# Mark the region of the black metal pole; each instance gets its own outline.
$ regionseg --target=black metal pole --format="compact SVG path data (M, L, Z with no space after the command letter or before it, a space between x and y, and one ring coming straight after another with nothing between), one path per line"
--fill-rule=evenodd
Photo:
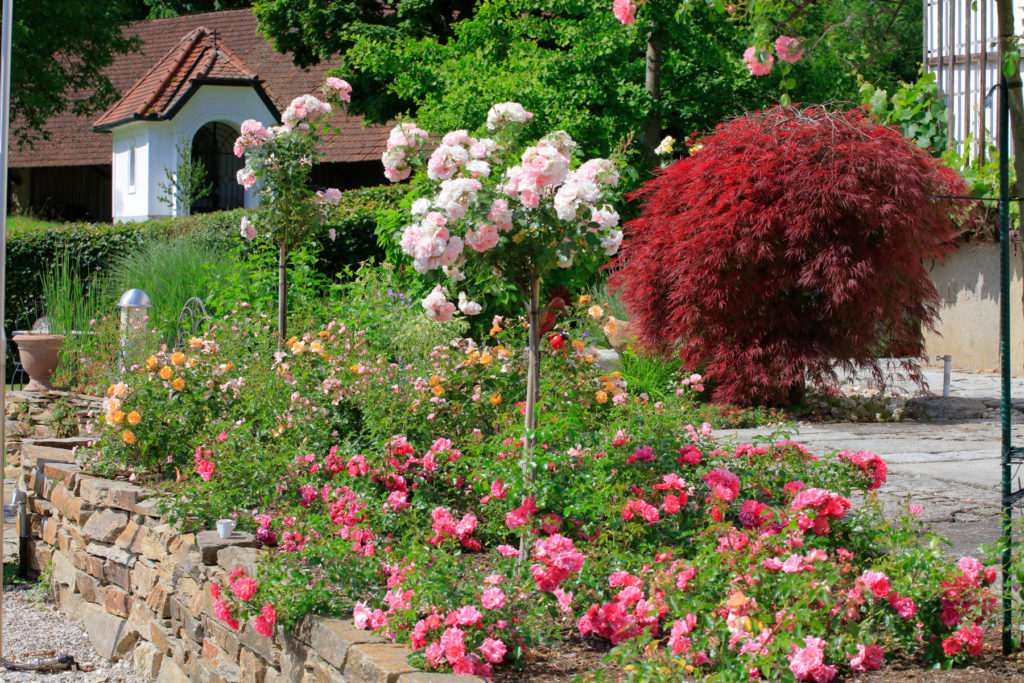
M1010 308L1009 209L1009 188L1008 171L1009 107L1007 82L1005 76L1001 76L999 106L999 224L1000 246L1000 331L1002 444L1001 461L1002 490L1001 519L1003 545L1002 562L1002 647L1004 655L1012 652L1012 609L1010 585L1010 568L1012 553L1012 536L1010 494L1011 479L1010 358Z

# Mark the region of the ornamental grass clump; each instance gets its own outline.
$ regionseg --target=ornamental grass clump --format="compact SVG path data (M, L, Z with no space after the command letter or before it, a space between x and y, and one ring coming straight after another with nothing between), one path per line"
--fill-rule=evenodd
M860 110L841 113L820 108L798 109L778 107L725 123L701 140L700 149L669 167L637 193L643 204L641 216L627 225L628 236L611 279L633 317L634 328L648 347L681 357L687 365L702 369L715 379L714 399L727 404L784 403L808 381L834 380L833 362L880 371L877 359L882 354L906 357L905 369L914 374L923 351L922 330L936 320L938 295L928 276L925 259L940 258L954 247L954 222L973 219L968 209L944 197L968 194L959 174L933 159L894 130L875 123Z

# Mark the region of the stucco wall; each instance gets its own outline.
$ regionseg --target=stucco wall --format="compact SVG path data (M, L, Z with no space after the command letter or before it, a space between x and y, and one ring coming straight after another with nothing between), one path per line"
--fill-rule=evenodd
M953 368L968 370L998 370L1000 366L999 349L999 290L1000 284L999 245L992 243L965 243L942 263L935 263L930 269L932 280L941 297L940 320L936 333L925 332L926 353L930 364L942 364L934 359L939 355L951 354ZM1024 257L1018 245L1011 250L1011 354L1012 370L1015 375L1024 374L1024 304L1021 299L1024 294L1022 261Z
M115 221L139 221L172 215L172 208L159 200L161 183L167 183L167 170L178 166L177 144L182 140L191 142L198 130L205 124L216 121L230 124L238 130L242 122L250 118L259 120L267 126L275 123L273 115L252 87L204 85L170 121L131 122L113 129L113 162L112 191L113 217ZM136 182L133 191L128 182L130 149L133 140L136 146ZM250 207L256 204L254 192L250 190L245 193L244 206Z

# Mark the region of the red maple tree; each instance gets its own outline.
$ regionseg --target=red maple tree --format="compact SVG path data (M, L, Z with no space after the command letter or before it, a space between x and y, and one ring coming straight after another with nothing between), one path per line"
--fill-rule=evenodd
M954 221L968 221L973 213L968 204L940 197L968 194L963 178L890 129L873 122L862 110L834 112L822 107L802 109L778 107L724 123L702 140L703 148L664 170L635 194L643 200L642 215L627 225L627 241L613 266L612 286L620 291L643 345L663 353L678 353L691 367L702 369L716 385L714 399L737 404L783 403L807 382L835 380L834 364L869 368L879 376L879 352L909 357L903 368L919 376L914 358L923 354L922 326L931 326L937 315L938 295L923 263L954 249Z

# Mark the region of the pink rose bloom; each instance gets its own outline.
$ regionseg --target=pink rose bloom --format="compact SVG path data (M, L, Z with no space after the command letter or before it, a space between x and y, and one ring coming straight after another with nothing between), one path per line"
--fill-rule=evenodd
M743 60L748 69L753 76L761 76L768 75L771 71L774 61L774 56L768 54L766 60L762 61L758 58L758 49L752 45L746 49L743 55Z
M915 504L911 504L908 508L909 512L915 515L919 514L923 511L923 507Z
M905 596L901 596L894 592L890 592L888 597L890 605L902 619L912 619L916 613L917 608L912 598Z
M444 651L439 641L435 641L426 647L424 655L430 665L434 667L438 667L443 663Z
M799 62L803 55L803 46L801 40L786 36L779 36L774 43L776 52L781 60L791 63Z
M824 661L824 640L811 636L804 637L805 647L799 649L795 644L793 653L790 658L789 668L799 681L812 681L816 683L825 683L835 678L836 666L825 666Z
M564 591L560 588L557 588L552 592L557 601L559 610L562 612L567 614L572 612L572 606L574 597L573 593Z
M335 77L328 77L325 82L324 87L324 92L328 94L332 92L336 93L344 102L351 102L351 95L352 87L345 80Z
M980 561L973 557L965 556L960 559L957 565L958 569L963 572L968 580L973 583L977 583L979 576L984 568Z
M196 470L204 481L209 481L213 476L215 467L214 463L204 459L199 461L196 467Z
M258 583L250 577L246 577L238 578L232 585L232 591L241 601L248 601L254 596L258 587Z
M259 616L254 619L253 624L254 630L260 635L264 637L270 637L273 633L273 627L263 616Z
M466 605L452 612L446 622L449 625L471 626L480 624L483 618L482 612L470 605Z
M510 557L519 555L519 551L511 545L503 544L495 547L499 554L506 557Z
M890 591L890 585L887 576L883 573L869 570L864 572L859 579L874 593L876 597L884 598L888 596Z
M363 602L358 602L354 605L353 612L353 618L354 626L359 629L368 629L371 612Z
M850 661L851 669L856 672L868 672L880 669L884 661L884 650L881 645L874 644L870 645L857 645L857 655L850 657Z
M450 664L454 664L462 660L465 656L465 645L464 640L465 632L457 627L449 627L442 635L440 639L440 643L444 651L445 656Z
M484 591L481 596L481 605L487 609L498 609L502 607L506 604L506 599L504 594L499 587L494 586Z
M271 625L276 624L276 611L274 607L268 603L269 604L265 604L261 610L261 616Z
M492 638L486 638L479 648L485 659L491 663L500 663L503 659L507 649L505 645L501 640Z
M613 14L622 24L627 25L635 22L635 14L637 7L631 0L614 0L613 5Z

